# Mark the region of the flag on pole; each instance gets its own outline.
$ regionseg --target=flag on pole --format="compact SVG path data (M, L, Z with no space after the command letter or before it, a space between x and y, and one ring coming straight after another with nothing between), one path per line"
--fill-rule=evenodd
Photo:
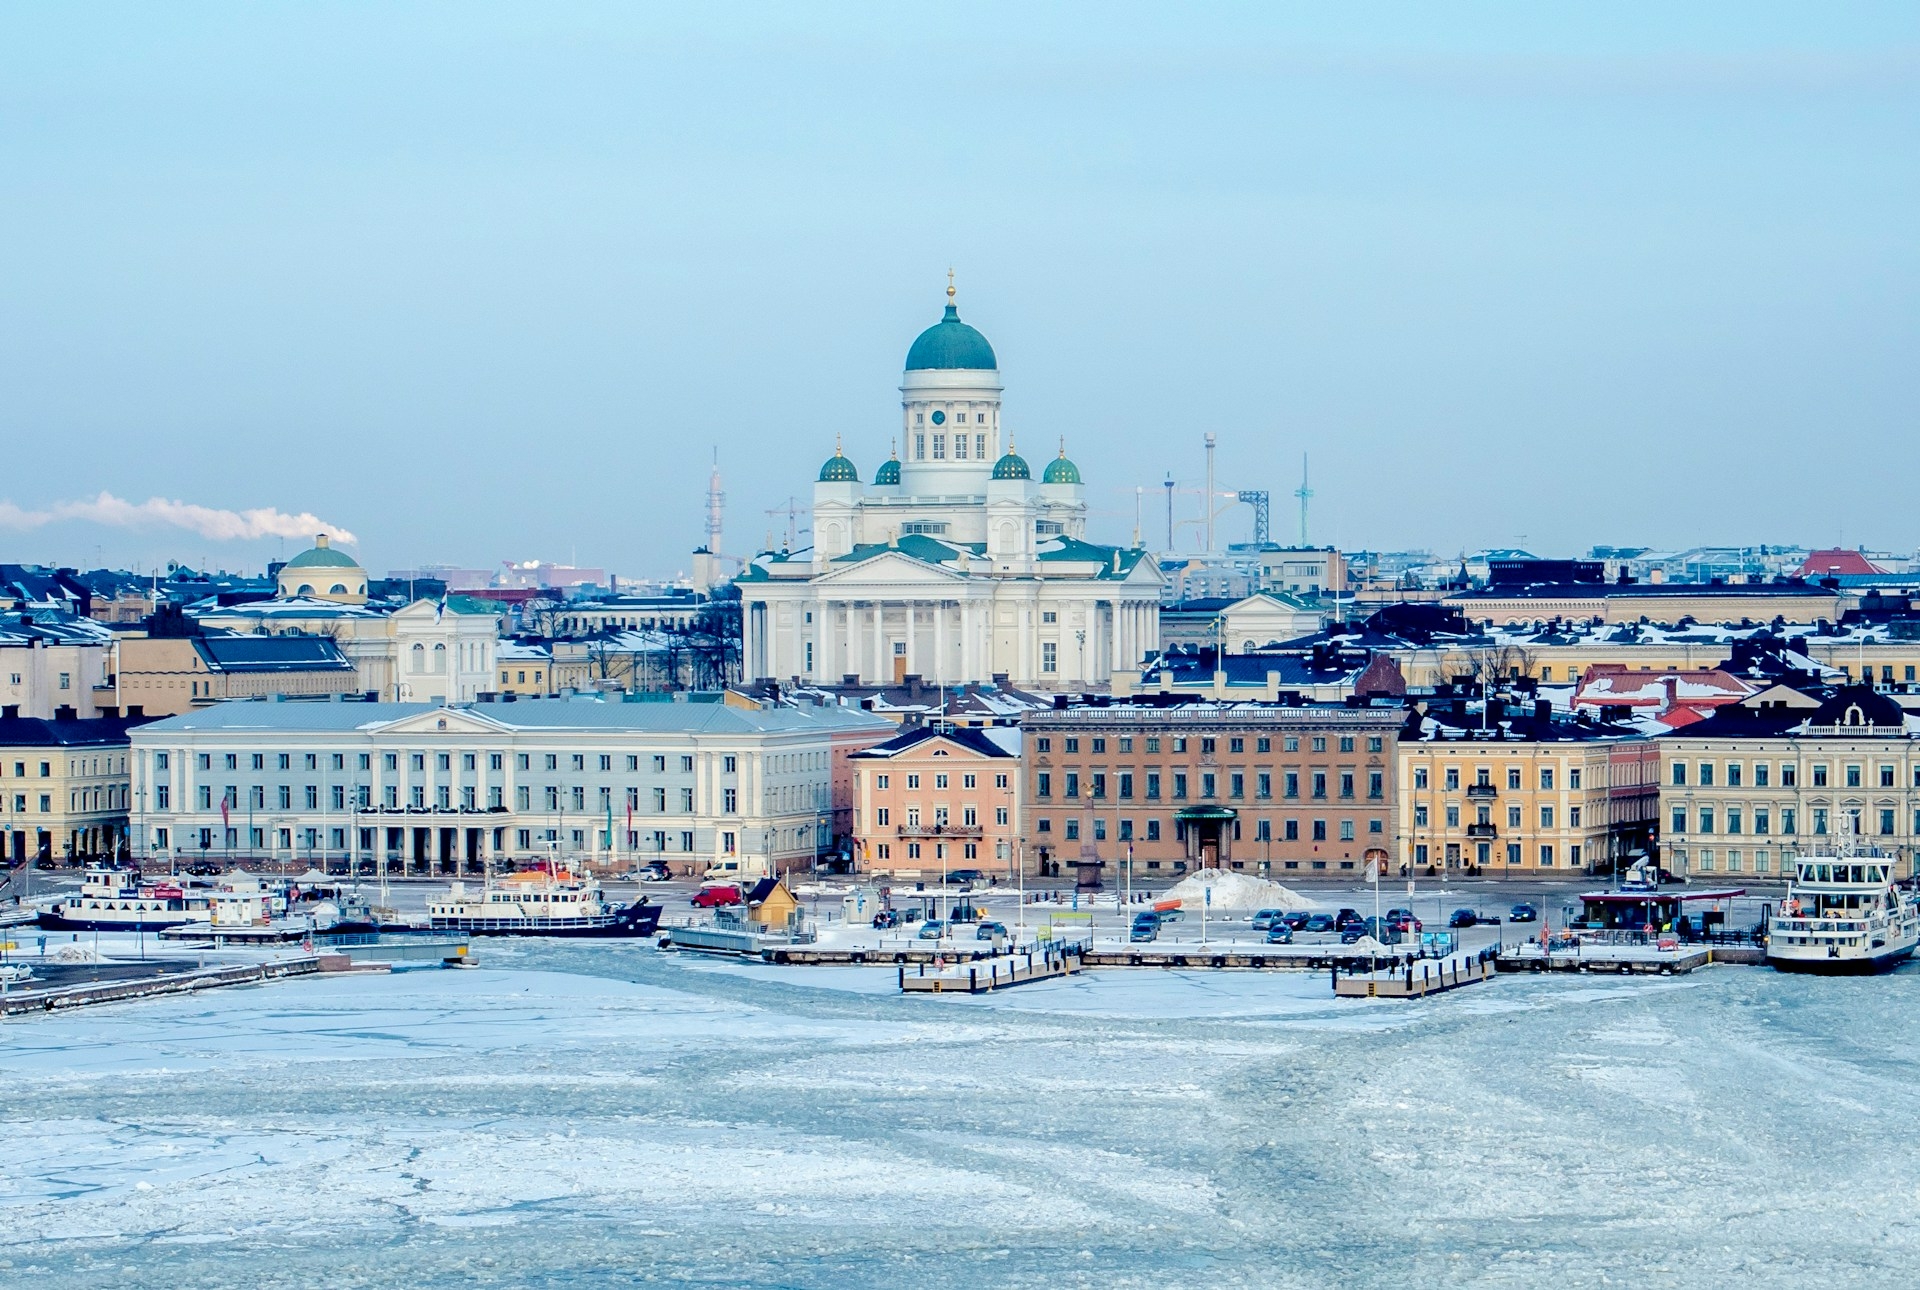
M1365 881L1369 883L1377 883L1380 879L1380 867L1378 859L1368 861L1365 873Z

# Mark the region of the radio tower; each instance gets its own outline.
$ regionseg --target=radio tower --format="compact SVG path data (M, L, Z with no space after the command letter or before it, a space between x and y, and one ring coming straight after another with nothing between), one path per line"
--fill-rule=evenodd
M724 497L721 485L721 474L717 467L717 446L714 450L714 464L711 471L707 496L706 537L706 547L709 553L716 556L722 554L722 544Z
M1308 474L1307 455L1303 453L1302 462L1302 483L1294 494L1299 502L1299 543L1304 549L1308 544L1308 508L1309 500L1314 494L1308 483Z

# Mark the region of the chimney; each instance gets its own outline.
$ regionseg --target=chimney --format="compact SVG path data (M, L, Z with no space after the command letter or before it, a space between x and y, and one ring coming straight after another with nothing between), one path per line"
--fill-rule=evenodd
M1540 699L1535 702L1535 718L1537 722L1550 725L1552 718L1552 704L1550 700Z
M54 713L54 720L69 721L77 719L77 710L69 705L62 705L55 708Z
M1665 703L1664 712L1669 712L1677 708L1677 692L1678 678L1671 674L1663 678L1665 693Z
M20 705L16 704L10 704L0 707L0 719L9 720L17 720L19 717Z
M1663 584L1665 580L1664 571L1660 566L1654 566L1648 570L1648 582L1652 585L1658 585Z

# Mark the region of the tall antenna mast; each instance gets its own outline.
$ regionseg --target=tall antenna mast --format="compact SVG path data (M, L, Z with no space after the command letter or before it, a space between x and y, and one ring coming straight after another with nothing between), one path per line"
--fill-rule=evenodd
M1308 456L1303 452L1302 461L1302 483L1294 494L1299 502L1299 544L1303 547L1308 546L1308 509L1309 501L1314 494L1308 482Z
M710 554L720 555L722 548L724 497L721 486L721 474L717 466L717 445L714 450L714 463L711 471L707 498L706 535L706 547Z

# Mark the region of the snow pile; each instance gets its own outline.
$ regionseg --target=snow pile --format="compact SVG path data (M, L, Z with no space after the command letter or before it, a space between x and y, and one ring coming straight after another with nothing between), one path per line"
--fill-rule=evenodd
M1263 909L1304 910L1311 908L1311 902L1283 885L1239 872L1216 869L1197 870L1166 891L1164 898L1182 901L1182 909L1196 911L1207 905L1207 891L1212 893L1210 908L1214 910L1259 910Z
M98 964L106 961L92 943L76 941L48 951L45 956L49 962L67 964Z

